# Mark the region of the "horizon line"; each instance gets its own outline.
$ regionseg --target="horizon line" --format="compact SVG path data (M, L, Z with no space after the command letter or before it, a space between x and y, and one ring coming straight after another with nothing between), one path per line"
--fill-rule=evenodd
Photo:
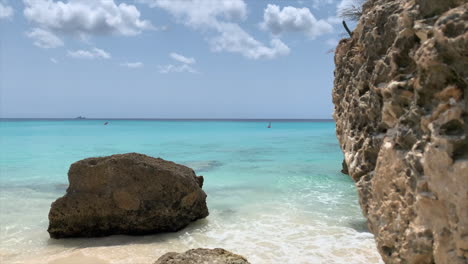
M88 120L140 120L145 121L143 120L154 121L335 121L331 118L107 118L103 117L93 118L46 118L24 117L0 117L0 120L47 120L52 121L57 120L55 121L64 120L62 121L69 120L83 121Z

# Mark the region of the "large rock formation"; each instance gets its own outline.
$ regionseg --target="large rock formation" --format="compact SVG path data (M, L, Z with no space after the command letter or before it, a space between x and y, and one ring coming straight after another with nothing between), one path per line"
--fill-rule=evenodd
M182 253L169 252L159 258L154 264L250 264L244 257L234 254L230 252L220 248L212 249L207 249L199 248L197 249L192 249Z
M344 154L349 174L357 183L362 210L368 221L370 230L374 233L380 253L386 263L433 263L468 264L468 85L468 5L465 0L368 0L363 6L363 14L351 38L342 40L337 47L335 57L336 68L333 95L337 136Z
M84 159L71 165L68 175L70 185L65 196L54 202L49 213L49 225L48 232L52 238L102 236L116 234L126 234L135 235L180 230L191 222L207 216L206 195L201 188L203 184L203 176L197 177L192 169L175 163L135 153L131 153L105 157Z

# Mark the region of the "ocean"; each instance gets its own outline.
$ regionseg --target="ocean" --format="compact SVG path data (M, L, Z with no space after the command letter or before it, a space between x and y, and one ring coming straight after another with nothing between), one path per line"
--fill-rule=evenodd
M84 263L149 264L168 251L182 252L191 248L223 248L246 257L253 264L293 263L338 264L364 264L383 263L377 251L372 234L367 231L365 220L361 213L354 184L350 177L340 172L343 157L335 135L335 123L328 121L272 121L272 128L267 128L268 121L134 120L4 120L0 121L0 263ZM205 178L204 186L210 215L178 232L143 236L118 236L57 240L49 239L47 231L50 204L65 193L68 181L67 172L70 164L83 158L129 152L137 152L187 165Z

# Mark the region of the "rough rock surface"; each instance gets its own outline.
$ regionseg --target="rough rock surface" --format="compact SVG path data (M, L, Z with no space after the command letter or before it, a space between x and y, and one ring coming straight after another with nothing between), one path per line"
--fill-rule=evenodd
M200 248L196 249L192 249L182 253L169 252L159 258L154 264L219 264L250 264L244 257L234 254L230 252L220 248L212 249L207 249Z
M197 177L192 169L172 162L135 153L130 153L105 157L85 159L72 164L68 173L69 184L66 195L53 202L49 214L49 225L48 232L52 238L75 237L88 237L118 234L136 235L180 230L193 221L207 216L206 195L201 188L203 184L203 176Z
M335 109L336 133L343 151L349 174L356 182L363 212L368 220L369 229L374 233L379 250L385 263L433 263L468 264L468 87L468 5L466 0L368 0L363 7L363 14L351 38L340 41L335 54L335 80L333 94Z

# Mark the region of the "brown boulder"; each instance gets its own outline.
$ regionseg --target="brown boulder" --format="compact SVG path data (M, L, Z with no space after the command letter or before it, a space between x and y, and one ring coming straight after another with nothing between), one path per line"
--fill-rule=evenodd
M220 248L212 249L207 249L199 248L197 249L192 249L182 253L169 252L159 258L154 264L203 264L207 263L214 264L250 264L244 257L234 254L230 252Z
M187 226L191 222L206 217L208 213L205 192L201 189L203 182L203 176L197 177L192 169L172 162L135 153L129 153L104 157L83 159L71 165L68 174L70 184L65 195L54 202L49 213L49 225L48 232L52 238L75 237L89 237L119 234L139 235L162 232L177 231Z

